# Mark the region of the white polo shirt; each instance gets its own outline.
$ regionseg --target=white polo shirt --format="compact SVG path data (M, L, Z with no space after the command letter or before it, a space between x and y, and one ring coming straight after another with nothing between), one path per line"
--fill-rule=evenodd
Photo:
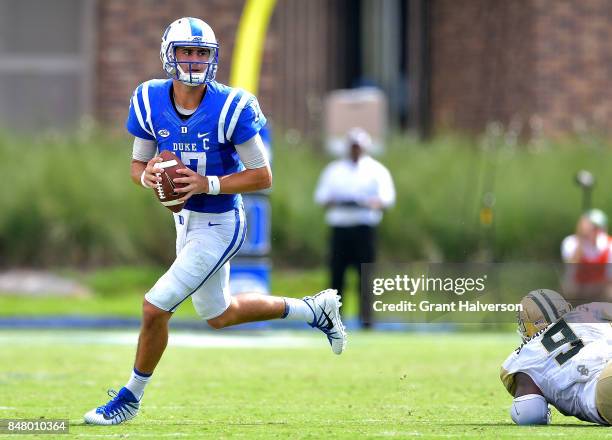
M372 201L377 201L385 208L392 206L395 201L395 190L391 175L385 166L371 157L363 154L356 163L347 158L334 161L325 168L320 177L315 193L315 202L321 205L332 204L327 211L326 216L327 224L334 227L346 227L360 225L374 226L381 222L382 216L382 209L369 208L368 203Z

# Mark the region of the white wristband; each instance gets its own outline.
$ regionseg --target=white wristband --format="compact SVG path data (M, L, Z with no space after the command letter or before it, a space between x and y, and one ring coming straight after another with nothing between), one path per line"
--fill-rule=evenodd
M141 185L146 188L150 188L150 186L146 184L145 180L144 182L145 170L143 170L143 171L140 178Z
M207 194L214 195L218 195L220 192L220 182L219 177L215 176L206 176L206 177L208 181L208 190Z

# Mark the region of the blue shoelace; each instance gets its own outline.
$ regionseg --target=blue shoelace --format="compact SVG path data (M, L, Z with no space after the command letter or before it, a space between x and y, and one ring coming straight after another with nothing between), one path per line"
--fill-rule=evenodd
M125 411L124 406L126 405L132 407L130 408L137 409L133 406L131 404L121 396L113 389L109 389L107 392L112 399L105 405L98 407L97 409L99 413L102 413L110 417L114 417L116 414L121 413Z

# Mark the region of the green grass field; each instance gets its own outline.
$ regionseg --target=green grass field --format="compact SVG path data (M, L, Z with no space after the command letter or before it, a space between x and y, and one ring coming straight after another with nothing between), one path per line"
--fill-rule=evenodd
M517 343L517 338L508 334L458 334L352 333L347 351L339 357L332 354L323 336L313 332L247 334L233 331L207 332L193 335L175 334L145 396L140 416L124 425L107 428L82 425L82 413L106 400L106 388L120 386L126 381L132 363L136 333L66 331L62 332L2 331L0 335L0 418L67 418L71 423L69 438L186 438L310 439L403 438L598 438L612 435L612 431L553 413L553 427L515 427L508 416L510 398L498 378L499 365ZM208 342L201 347L193 342Z

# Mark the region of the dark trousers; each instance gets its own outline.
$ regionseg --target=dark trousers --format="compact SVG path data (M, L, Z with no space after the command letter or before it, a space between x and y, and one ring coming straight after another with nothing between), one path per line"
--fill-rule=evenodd
M347 227L331 227L330 269L331 275L331 285L333 289L337 289L340 295L343 296L346 269L351 266L357 270L359 282L358 290L359 294L359 316L362 326L369 327L371 323L371 298L366 292L362 293L368 289L361 289L362 278L361 269L361 263L374 263L376 255L376 228L371 226L362 225Z

